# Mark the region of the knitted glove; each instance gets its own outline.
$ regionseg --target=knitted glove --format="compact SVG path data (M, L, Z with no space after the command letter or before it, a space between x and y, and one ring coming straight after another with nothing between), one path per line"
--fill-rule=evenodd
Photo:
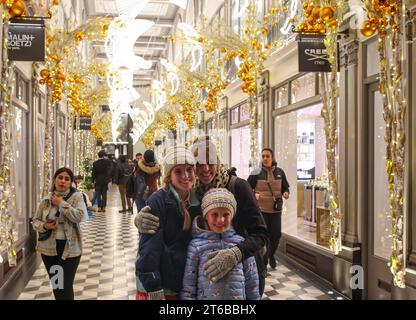
M149 292L148 293L148 299L151 300L166 300L165 298L164 291L162 290L157 290L159 291Z
M157 229L159 228L159 218L154 215L151 213L151 209L149 206L145 206L136 216L134 221L135 225L138 229L139 232L145 234L155 234Z
M239 248L236 246L229 249L225 249L207 254L208 260L204 267L206 277L215 283L226 275L230 271L240 262L242 258L242 254Z

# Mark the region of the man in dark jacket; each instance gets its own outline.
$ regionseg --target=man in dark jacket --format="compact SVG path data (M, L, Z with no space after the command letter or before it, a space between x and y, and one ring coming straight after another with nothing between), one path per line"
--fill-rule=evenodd
M196 173L198 177L198 181L195 187L198 196L201 200L205 192L212 188L226 188L235 195L237 203L237 211L232 223L234 228L239 235L243 236L245 240L234 248L221 250L212 255L205 265L206 276L215 283L223 277L241 261L251 256L255 256L258 269L259 277L259 290L261 295L264 291L266 272L263 262L262 257L267 246L268 236L267 229L251 187L248 182L242 179L228 174L226 169L220 165L215 146L209 139L209 137L200 137L194 144L192 149L197 160ZM144 207L136 217L135 223L141 233L154 233L159 226L158 218L151 214L150 207Z
M101 150L98 154L99 159L93 163L92 176L92 180L95 186L95 190L97 198L98 206L98 212L105 212L107 203L107 197L108 185L111 180L112 174L113 165L111 160L105 158L106 154L105 150Z

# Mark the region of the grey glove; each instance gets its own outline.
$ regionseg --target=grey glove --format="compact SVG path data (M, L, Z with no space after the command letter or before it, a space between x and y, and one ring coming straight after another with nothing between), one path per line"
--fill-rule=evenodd
M149 292L148 293L149 300L166 300L165 298L164 291L162 290L157 290L159 291Z
M159 228L159 218L151 213L151 209L149 206L145 206L136 216L134 221L135 225L138 229L139 232L145 234L155 234L157 229Z
M207 278L215 283L226 275L230 271L240 262L242 258L242 254L239 248L236 246L229 249L225 249L214 252L208 253L208 260L204 266L205 274Z

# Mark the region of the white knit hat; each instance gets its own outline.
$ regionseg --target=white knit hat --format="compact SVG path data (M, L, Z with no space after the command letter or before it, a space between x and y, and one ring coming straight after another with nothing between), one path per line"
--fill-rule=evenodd
M224 188L213 188L206 192L202 200L201 207L204 218L211 209L221 207L227 208L231 211L232 217L235 215L237 204L234 196L231 192Z
M168 148L162 162L163 168L163 172L165 176L169 175L171 171L176 165L185 164L195 165L196 161L194 156L190 150L183 146L174 146L169 148Z

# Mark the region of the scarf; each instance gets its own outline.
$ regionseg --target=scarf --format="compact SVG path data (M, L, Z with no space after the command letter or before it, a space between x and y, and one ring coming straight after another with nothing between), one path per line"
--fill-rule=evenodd
M213 188L226 188L227 185L230 179L230 177L225 166L223 165L219 165L217 171L217 172L212 181L212 182L207 185L203 185L198 178L197 180L194 187L197 195L199 199L203 199L202 198L207 191Z
M56 189L53 193L57 195L58 196L62 196L60 197L64 198L70 193L71 189L70 187L69 189L63 192L58 192Z

